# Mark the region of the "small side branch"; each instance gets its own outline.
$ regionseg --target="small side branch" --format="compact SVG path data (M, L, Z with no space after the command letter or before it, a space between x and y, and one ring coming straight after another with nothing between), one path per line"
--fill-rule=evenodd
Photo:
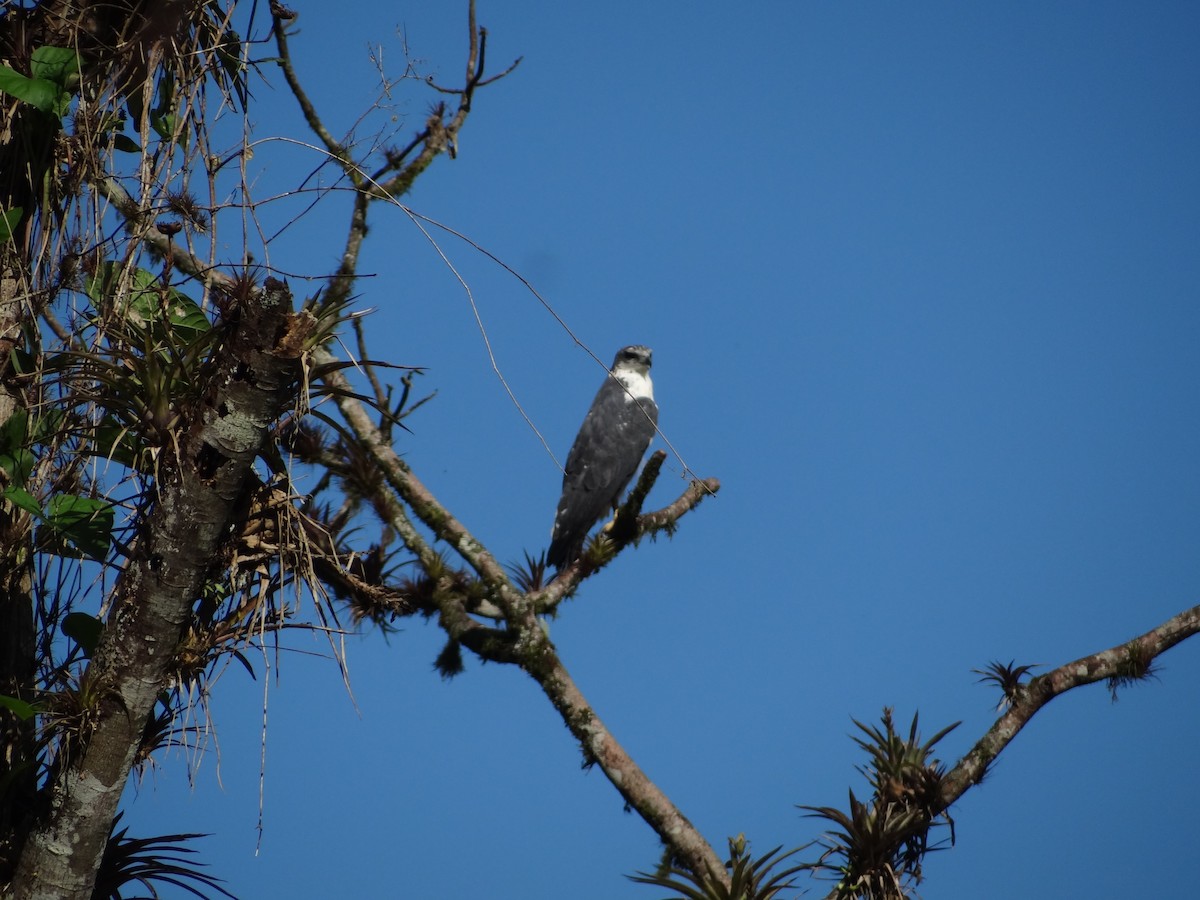
M610 550L601 563L593 562L587 553L564 568L545 589L533 595L533 601L539 613L551 612L577 589L580 583L598 572L628 546L647 534L654 535L660 532L673 533L682 517L697 507L706 497L716 495L721 487L717 478L694 479L675 501L659 510L641 514L642 504L656 481L667 454L661 450L652 454L627 500L620 509L607 536Z
M297 77L292 61L285 27L295 19L297 14L276 0L272 0L270 7L273 23L273 29L279 54L278 63L309 127L330 153L339 163L356 188L361 187L362 177L346 147L336 140L327 129Z
M485 583L506 615L512 614L522 601L523 595L513 587L503 567L470 532L467 528L442 506L386 441L360 401L355 398L346 379L327 350L319 349L314 354L317 365L323 369L322 378L335 396L341 414L364 448L379 466L388 484L421 521L440 539L449 543ZM427 570L438 568L432 551L415 530L401 536L418 555Z

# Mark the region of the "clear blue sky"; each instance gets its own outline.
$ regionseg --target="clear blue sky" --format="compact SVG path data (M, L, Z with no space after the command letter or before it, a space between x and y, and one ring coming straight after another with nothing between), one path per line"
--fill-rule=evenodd
M571 3L479 1L493 71L524 55L516 74L479 94L456 160L440 159L408 200L413 208L467 234L528 277L585 343L607 362L622 343L651 344L663 431L695 471L724 485L668 542L648 543L587 585L551 626L566 662L615 735L714 844L743 831L760 851L808 842L819 830L794 804L843 805L861 759L848 734L890 704L903 723L918 709L927 734L962 719L942 750L951 763L991 724L997 697L970 672L994 660L1053 665L1120 643L1199 601L1200 576L1200 7L1187 3ZM278 673L227 671L213 699L220 749L203 757L191 792L178 757L142 782L131 815L135 831L216 831L200 848L242 897L651 898L662 894L621 877L656 863L657 841L597 771L583 773L576 745L534 685L516 671L476 665L448 684L431 671L441 633L416 621L386 641L376 632L348 638L354 702L320 643L294 636ZM924 899L1179 896L1192 886L1200 793L1200 643L1166 654L1158 680L1126 690L1115 705L1102 685L1056 700L1015 740L988 781L953 809L959 845L927 859ZM494 376L465 294L425 238L398 210L376 209L361 289L376 356L429 368L423 384L438 393L400 445L428 486L505 561L545 548L561 476ZM404 66L397 25L425 71L450 84L461 79L466 3L297 4L299 68L336 132L349 128L375 96L372 43L396 75ZM561 459L603 374L529 294L464 244L438 239L472 288L505 377ZM333 271L348 204L336 196L271 249L271 262L298 275ZM280 79L256 88L258 134L306 135ZM255 153L266 183L283 186L315 165L312 153L269 143ZM269 685L263 849L255 855L263 684ZM414 84L394 95L401 122L421 124L434 95ZM673 459L651 499L661 506L683 488Z

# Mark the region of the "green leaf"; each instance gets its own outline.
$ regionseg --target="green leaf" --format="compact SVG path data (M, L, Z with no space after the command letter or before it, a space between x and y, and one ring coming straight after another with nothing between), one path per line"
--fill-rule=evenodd
M27 702L11 696L5 695L0 695L0 706L7 709L18 717L21 721L27 721L35 716L38 712L38 708Z
M9 358L9 363L14 374L23 375L28 376L34 374L36 359L29 351L22 347L14 347Z
M75 641L85 652L89 657L94 653L104 629L103 623L98 619L88 614L77 612L71 612L63 619L61 627L63 633Z
M180 118L178 114L178 102L175 77L167 70L161 74L156 91L156 106L150 110L149 119L150 125L162 139L175 141L180 147L186 150L189 136L186 131L179 131Z
M156 341L165 341L175 346L186 346L210 330L211 323L199 305L184 293L174 288L163 289L158 277L145 269L137 268L129 279L128 290L124 297L123 311L131 324L144 331L148 329ZM120 262L106 261L87 281L85 288L87 294L98 307L105 299L115 303L121 268Z
M113 145L116 150L129 153L141 153L141 146L131 138L124 134L119 134L115 136Z
M53 114L59 106L59 99L62 92L57 84L41 78L30 78L19 73L7 66L0 65L0 91L32 105L43 112Z
M0 496L39 519L43 518L41 507L37 500L23 488L15 486L10 486L0 493Z
M28 436L30 445L43 445L57 439L65 426L67 415L62 409L47 406L32 421Z
M28 414L23 410L16 410L0 427L0 467L9 477L10 483L18 486L24 484L36 462L36 458L27 446L28 424Z
M206 333L211 329L211 322L197 303L185 294L171 287L167 293L167 317L177 343L189 344Z
M0 214L0 242L6 242L11 240L23 214L23 207L13 207Z
M46 80L58 86L64 93L73 85L80 70L78 54L70 48L44 46L35 49L31 55L31 72L34 78Z
M101 457L130 468L141 469L138 464L141 452L133 439L130 429L111 415L100 422L93 432L90 451Z
M177 116L172 112L161 113L151 112L150 123L152 127L159 136L165 140L171 140L174 135L178 120Z
M46 516L47 525L68 541L79 551L90 558L101 561L106 557L111 544L111 534L114 521L114 510L111 504L103 500L66 494L51 497Z
M16 409L0 427L0 453L7 454L24 447L28 432L28 413L22 409Z
M84 290L94 306L98 308L105 297L109 295L115 285L115 276L119 266L112 261L106 261L96 268L96 273L87 276L84 283Z

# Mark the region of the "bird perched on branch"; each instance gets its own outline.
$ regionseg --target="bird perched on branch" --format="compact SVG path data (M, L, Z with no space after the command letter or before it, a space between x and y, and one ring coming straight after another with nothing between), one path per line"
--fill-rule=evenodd
M634 475L655 432L658 415L650 375L652 351L647 347L633 344L618 351L609 374L597 394L567 457L563 481L563 491L558 506L546 563L560 569L579 557L589 530L603 516L618 506L622 494Z

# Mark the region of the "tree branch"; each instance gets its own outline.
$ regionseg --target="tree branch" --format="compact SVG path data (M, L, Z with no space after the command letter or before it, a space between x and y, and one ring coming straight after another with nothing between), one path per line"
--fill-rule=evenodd
M497 604L508 616L523 602L523 596L511 583L503 567L469 531L438 502L387 442L360 402L352 394L349 383L336 364L335 357L324 348L315 352L315 361L322 371L321 377L332 393L343 417L360 442L363 448L379 466L386 481L413 512L438 538L450 544L494 593ZM410 545L427 569L438 568L431 555L432 551L416 532L401 535L407 542L411 536L415 541L415 546Z
M270 7L274 33L279 54L277 61L309 127L340 165L355 187L361 188L363 179L347 148L335 139L324 124L296 75L292 61L286 33L286 24L295 20L297 14L276 0L272 0Z
M682 861L705 880L727 883L724 865L705 840L614 740L572 681L541 625L537 612L552 607L584 577L578 568L539 596L537 605L517 589L495 557L428 490L397 454L356 396L332 354L321 348L313 355L322 379L362 449L374 460L395 496L376 497L376 507L418 559L426 573L439 581L433 592L444 631L485 659L518 664L536 679L591 759L598 763L620 793ZM487 33L476 24L475 3L469 5L469 47L466 78L454 115L447 119L444 106L439 106L427 121L425 129L396 160L397 166L418 144L422 149L388 181L361 187L356 195L341 265L325 299L327 304L341 304L350 296L367 227L369 201L400 198L441 152L455 156L457 136L469 113L475 89L495 79L484 79ZM617 531L614 542L617 551L647 531L668 529L707 494L719 489L717 481L694 482L673 505L644 517L636 517L666 455L659 452L648 464L618 523L633 521ZM509 630L488 629L471 616L487 612L480 604L468 611L467 598L453 589L440 558L409 519L407 510L457 552L485 585L486 604L493 603ZM361 171L327 132L288 65L284 72L308 122L357 187ZM282 25L277 20L276 33L282 57L288 58Z
M677 808L640 769L608 731L573 682L536 614L556 604L579 580L578 567L539 594L527 596L518 591L490 552L433 496L392 449L353 392L329 351L316 351L317 367L345 419L360 444L378 465L389 487L438 538L450 544L487 586L508 627L508 634L482 626L468 615L461 597L438 596L441 624L452 639L464 644L487 660L516 663L536 680L582 746L589 761L597 762L620 794L658 834L664 843L700 877L724 883L727 874L716 853ZM658 528L666 528L720 486L713 478L706 483L694 482L679 500L647 518ZM401 514L401 536L431 575L445 568L429 546ZM634 516L654 480L665 456L661 451L651 458L623 513ZM635 540L643 517L637 518L638 527L617 539L620 548Z
M598 764L625 801L653 828L670 852L698 877L728 886L728 878L722 861L696 828L640 768L608 730L572 679L546 634L539 627L536 639L525 653L526 661L522 667L537 681L581 746L588 761Z
M146 243L171 261L173 267L196 278L207 288L219 288L231 292L237 285L236 279L225 273L208 265L163 231L152 221L147 220L137 202L125 189L114 176L100 176L90 182L97 193L109 200L131 228L138 229L135 240Z
M992 763L1034 715L1053 699L1077 687L1105 680L1131 680L1147 676L1152 661L1171 647L1200 632L1200 606L1196 606L1173 617L1152 630L1121 645L1076 660L1035 678L1018 688L1009 708L963 758L943 778L941 790L942 809L946 809L974 785L982 781Z
M581 582L598 572L630 544L634 543L646 534L656 534L661 531L673 532L681 518L696 507L705 497L718 494L720 483L716 478L694 480L674 502L657 511L641 514L641 506L656 480L667 455L665 451L657 450L647 461L629 497L618 512L607 535L612 544L610 554L600 563L593 562L586 553L563 568L545 589L533 595L533 601L539 613L551 612L565 599L573 594Z

